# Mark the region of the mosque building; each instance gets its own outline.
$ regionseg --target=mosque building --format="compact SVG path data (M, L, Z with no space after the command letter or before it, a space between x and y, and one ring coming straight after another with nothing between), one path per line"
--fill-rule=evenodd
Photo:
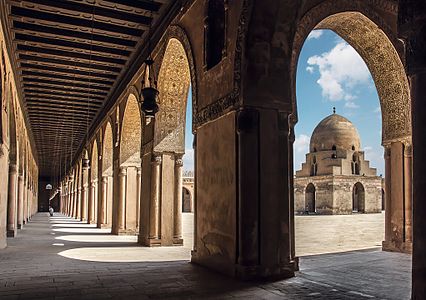
M338 214L367 213L379 213L382 208L382 178L378 176L375 168L371 168L361 148L361 141L357 130L352 122L337 113L332 114L321 121L314 130L310 142L310 149L306 156L306 162L302 163L302 169L296 172L294 183L295 203L295 213Z

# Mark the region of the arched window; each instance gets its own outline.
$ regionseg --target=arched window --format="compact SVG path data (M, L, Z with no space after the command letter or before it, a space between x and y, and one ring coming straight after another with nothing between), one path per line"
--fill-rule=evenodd
M310 175L312 176L316 176L317 174L317 165L316 156L313 156L312 160L311 169Z
M337 151L335 150L337 149L335 145L333 145L332 148L333 151Z
M355 151L355 147L356 146L352 145L352 150Z
M205 30L204 34L205 46L205 65L207 69L210 69L219 63L226 54L226 28L227 16L226 1L222 0L209 0L207 4L207 15L205 21Z
M352 157L351 168L352 170L352 174L356 175L360 175L360 166L359 157L357 153L354 153Z

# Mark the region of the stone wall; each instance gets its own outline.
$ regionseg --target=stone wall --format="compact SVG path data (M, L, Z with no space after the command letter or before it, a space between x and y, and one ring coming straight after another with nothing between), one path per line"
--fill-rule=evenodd
M381 212L382 202L382 178L377 176L312 176L308 177L295 178L294 184L295 202L295 213L304 214L306 209L305 196L307 184L312 183L315 187L316 193L315 200L316 214L353 214L353 193L354 185L358 182L363 185L365 192L365 202L364 213L376 213Z

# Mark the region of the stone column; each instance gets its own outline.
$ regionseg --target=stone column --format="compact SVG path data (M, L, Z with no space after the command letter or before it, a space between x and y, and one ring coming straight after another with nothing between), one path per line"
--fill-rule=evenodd
M160 238L159 224L160 222L159 216L160 210L160 204L161 172L161 165L162 159L160 155L153 155L151 163L151 192L149 214L149 239L156 240Z
M391 227L391 213L392 209L391 204L391 192L392 194L391 181L392 172L391 165L391 150L390 145L384 145L384 149L385 171L385 191L386 189L385 196L385 239L382 244L383 250L386 250L388 241L392 240L391 239L392 228Z
M77 219L80 220L81 220L81 214L82 208L81 209L82 192L82 188L80 187L78 187L77 192Z
M17 224L18 229L21 229L23 227L24 223L24 188L25 190L24 183L24 177L23 175L19 175L18 178L18 226Z
M296 122L292 118L290 115L290 123L289 146L289 156L288 154L289 160L288 164L289 188L290 210L290 237L291 235L290 246L291 248L290 259L295 261L295 270L299 270L299 261L296 257L295 248L295 226L294 203L295 202L294 195L294 154L293 147L295 139L295 135L294 128Z
M119 177L118 186L118 201L119 201L117 206L118 210L117 212L118 218L118 234L124 231L125 230L126 210L126 183L127 171L127 167L120 167L119 172L119 174L118 179Z
M100 200L98 208L98 213L97 226L98 228L102 228L107 222L106 217L107 219L107 214L106 210L107 206L108 188L108 176L102 176L101 181L100 194L99 199L100 197Z
M7 237L15 237L17 232L17 197L18 187L17 172L17 168L16 164L11 164L9 167L9 182L8 205L8 210Z
M94 181L92 181L89 186L89 190L88 209L88 224L94 224L95 205L95 200L96 202L95 195L96 195L95 190L95 185Z
M82 190L81 207L81 221L87 222L87 209L88 191L88 187L85 185L83 185Z
M24 181L24 200L23 198L24 207L23 205L24 211L24 223L25 225L28 221L28 198L27 200L28 192L28 184L26 178Z
M140 210L141 192L141 185L142 175L142 171L140 167L138 167L137 170L136 180L137 182L137 215L136 219L137 227L138 229L140 225Z
M173 239L173 243L181 245L183 244L182 231L182 170L183 164L182 155L175 155L174 178L174 205L173 209L174 209Z
M404 143L404 181L405 203L405 241L407 249L412 250L412 148L411 143Z
M259 247L259 184L259 133L259 111L255 109L243 108L237 114L238 171L241 175L238 189L238 229L239 247L238 260L239 276L246 278L249 269L258 267L260 258Z
M77 200L77 194L75 188L73 188L72 196L74 208L73 206L73 218L77 219L77 215L78 215L77 211L78 207Z

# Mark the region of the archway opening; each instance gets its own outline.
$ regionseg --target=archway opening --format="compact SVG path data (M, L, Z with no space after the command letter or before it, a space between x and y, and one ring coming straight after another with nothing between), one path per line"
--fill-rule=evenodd
M182 186L186 184L185 181L189 174L193 175L193 167L195 163L193 158L192 113L192 98L196 96L195 77L191 72L193 65L189 44L182 35L181 29L173 28L177 31L164 43L159 55L161 63L158 78L159 102L160 109L156 116L154 127L153 153L149 163L153 166L150 174L143 174L151 179L151 186L158 187L158 192L151 192L151 199L143 192L141 206L148 208L150 202L161 202L161 207L149 216L152 221L146 224L152 235L157 237L156 243L163 245L184 245L189 254L192 248L193 214L189 213L182 214L183 199ZM152 160L156 163L151 164Z
M309 183L306 188L305 195L305 202L306 212L309 213L315 213L316 209L315 206L315 193L316 195L315 186L311 183Z
M354 185L352 195L352 211L355 213L364 213L365 211L365 193L364 186L359 182L358 182Z
M388 27L383 31L377 24L360 12L352 11L337 12L328 15L315 7L302 18L297 31L293 51L293 66L295 71L298 62L297 75L293 74L293 105L296 112L296 82L298 87L297 103L299 119L295 131L296 135L295 150L295 170L302 169L296 172L294 185L295 195L295 211L300 213L307 209L300 204L306 201L302 194L308 180L316 180L316 213L330 215L317 217L315 223L329 218L334 220L324 232L339 229L339 234L333 237L343 237L346 233L360 238L352 245L345 245L323 236L321 244L330 244L321 250L314 244L311 249L300 250L301 240L305 239L300 233L305 225L311 228L320 228L320 224L302 224L310 219L296 216L296 254L301 255L344 251L378 246L385 240L383 223L381 178L377 173L384 173L385 166L381 144L387 147L396 140L410 139L411 132L409 94L408 84L403 65L394 44L397 39L388 36ZM382 221L375 221L375 236L369 240L361 235L354 235L354 227L361 232L364 227L347 222L351 228L345 228L336 215L348 215L343 218L350 218L355 207L357 211L373 214ZM321 176L313 177L312 158L314 152L317 162L317 171ZM302 125L306 118L317 119L308 130ZM321 109L319 102L328 103L323 116L319 115ZM310 76L313 86L303 86L303 91L298 90ZM319 43L327 38L332 47ZM333 105L338 108L329 117L323 118L332 112ZM362 137L363 145L356 139L358 135ZM357 214L352 218L364 218ZM312 130L317 123L320 128ZM340 138L335 139L333 132ZM298 151L302 157L298 159ZM316 139L313 138L317 129Z
M102 153L102 178L101 182L102 186L102 192L103 198L99 200L102 201L102 209L100 213L101 224L98 219L98 226L102 227L111 228L112 224L113 197L113 137L111 123L108 121L104 130L102 146L103 146Z
M186 213L188 212L192 212L192 199L190 191L185 187L183 187L182 190L182 212Z
M112 232L122 234L137 234L139 231L139 225L141 182L141 156L142 130L141 113L137 99L134 94L130 94L125 105L120 138L120 147L119 164L120 166L118 178L118 189L120 205L118 207L117 226Z

